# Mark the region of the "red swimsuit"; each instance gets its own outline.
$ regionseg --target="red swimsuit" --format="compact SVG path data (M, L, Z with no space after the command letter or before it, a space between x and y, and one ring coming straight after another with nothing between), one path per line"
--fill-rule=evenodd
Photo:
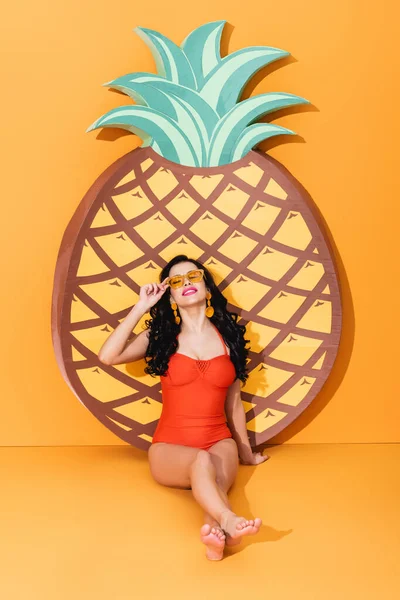
M236 380L236 371L228 353L223 339L218 329L214 326L223 344L224 353L208 360L198 360L177 352L171 355L167 372L161 378L163 405L162 413L153 436L152 443L164 442L200 448L206 450L218 441L233 437L227 425L224 410L225 401L228 387Z

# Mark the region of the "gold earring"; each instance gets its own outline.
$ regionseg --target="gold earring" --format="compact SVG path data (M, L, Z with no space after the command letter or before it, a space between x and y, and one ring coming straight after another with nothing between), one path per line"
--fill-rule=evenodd
M206 295L207 302L207 306L205 312L206 316L210 318L211 317L212 317L214 313L214 309L211 305L210 298L211 300L211 294L208 290L207 292Z
M171 305L172 311L173 309L175 319L175 323L178 324L180 323L181 319L178 315L177 312L177 306L176 302L172 302Z

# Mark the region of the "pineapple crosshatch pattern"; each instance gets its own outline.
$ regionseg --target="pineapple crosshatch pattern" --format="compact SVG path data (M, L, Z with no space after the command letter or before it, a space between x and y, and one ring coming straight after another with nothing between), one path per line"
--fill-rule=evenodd
M254 149L262 139L292 132L276 125L254 122L271 111L308 101L291 94L269 93L238 102L243 86L260 67L289 54L274 47L249 47L222 58L218 51L224 21L205 24L191 33L179 47L156 31L136 28L154 53L159 74L134 73L105 84L129 95L137 104L114 109L96 121L88 130L106 126L124 128L141 136L144 144L118 160L100 176L79 205L66 230L60 248L53 289L52 326L55 354L64 378L78 399L105 425L127 443L148 450L162 409L160 378L144 374L145 360L125 365L105 366L96 357L106 338L136 303L140 286L157 279L162 267L174 256L181 253L204 262L228 301L228 309L238 313L250 343L248 366L249 377L241 392L251 446L255 447L266 442L293 421L317 395L331 371L337 353L341 329L340 292L333 253L316 209L301 185L278 161ZM147 313L137 325L132 335L142 332Z

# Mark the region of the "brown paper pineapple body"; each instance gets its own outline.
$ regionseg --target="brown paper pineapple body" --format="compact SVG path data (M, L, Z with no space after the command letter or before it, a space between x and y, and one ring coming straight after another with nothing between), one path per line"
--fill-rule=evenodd
M179 48L155 31L139 30L158 55L162 73L157 75L142 73L125 76L107 84L128 93L137 103L110 111L91 127L123 127L141 135L145 145L123 156L100 176L81 202L65 232L57 263L53 295L53 343L63 376L77 397L98 419L123 440L142 449L148 449L162 409L160 378L144 374L145 360L126 365L106 366L96 356L105 340L138 300L139 287L158 278L161 268L178 253L203 261L228 300L228 308L239 313L250 340L249 377L241 392L252 447L264 443L291 423L312 401L328 377L336 356L341 330L340 294L333 255L324 233L323 225L311 199L286 168L270 157L252 149L261 139L291 131L275 125L251 121L275 109L307 101L289 94L266 94L236 103L245 82L259 67L288 54L275 48L257 47L239 51L223 59L209 50L222 31L223 23L210 23L194 31ZM133 333L138 335L149 315L144 316ZM168 42L169 55L161 53ZM208 60L197 60L203 53ZM236 82L236 94L231 91Z

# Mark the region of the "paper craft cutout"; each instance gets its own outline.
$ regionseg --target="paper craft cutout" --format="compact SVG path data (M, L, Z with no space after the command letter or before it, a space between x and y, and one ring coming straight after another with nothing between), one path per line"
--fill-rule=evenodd
M160 379L144 374L145 360L126 365L106 366L96 356L105 340L137 301L140 286L156 280L161 269L173 256L183 253L206 264L228 301L228 308L240 314L252 346L248 366L250 377L241 391L251 446L263 444L290 424L313 400L326 381L336 357L341 333L341 301L336 265L323 224L309 195L281 163L254 149L264 138L295 133L277 125L255 121L270 112L309 101L292 94L272 92L239 101L244 85L262 67L290 54L280 49L260 46L243 49L221 58L219 47L224 20L197 27L179 46L158 32L142 28L135 29L153 51L158 73L133 73L104 84L127 94L137 104L115 108L89 126L88 131L104 127L122 127L140 136L144 144L113 163L96 181L80 203L65 232L59 252L53 290L52 319L53 341L58 364L72 392L101 422L123 440L147 451L162 410ZM146 314L133 333L142 331Z

